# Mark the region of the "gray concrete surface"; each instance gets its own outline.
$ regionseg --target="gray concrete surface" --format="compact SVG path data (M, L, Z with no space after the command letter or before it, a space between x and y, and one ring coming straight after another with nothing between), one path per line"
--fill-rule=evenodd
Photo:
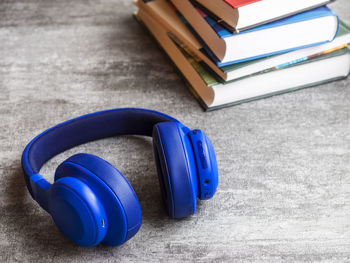
M1 0L0 5L0 262L183 262L187 261L210 262L350 262L350 79L208 113L203 112L156 44L131 17L134 8L130 0L107 0L85 1ZM133 136L119 137L92 142L64 153L49 161L41 172L51 181L58 164L73 153L84 152L97 154L117 166L131 182L140 199L143 215L143 224L139 232L132 240L119 247L99 246L87 249L75 246L60 234L50 218L30 197L26 190L20 165L20 158L23 148L36 134L53 125L73 117L99 110L125 106L142 107L162 111L177 118L190 127L203 129L213 141L219 165L220 183L216 196L211 201L199 202L198 211L194 216L183 220L172 220L167 217L161 203L150 139ZM350 1L339 0L331 6L350 24Z

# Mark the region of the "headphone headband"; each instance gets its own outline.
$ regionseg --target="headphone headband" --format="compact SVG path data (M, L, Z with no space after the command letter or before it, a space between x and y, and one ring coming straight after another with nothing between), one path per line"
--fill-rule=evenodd
M179 122L175 119L162 113L150 110L129 108L122 108L103 111L85 115L59 124L45 131L33 139L26 147L22 156L22 165L24 172L25 178L29 191L34 199L41 199L37 194L49 188L50 184L39 174L39 172L43 164L54 156L62 152L71 148L87 142L118 135L137 135L152 136L153 126L160 122ZM40 203L40 200L36 200Z

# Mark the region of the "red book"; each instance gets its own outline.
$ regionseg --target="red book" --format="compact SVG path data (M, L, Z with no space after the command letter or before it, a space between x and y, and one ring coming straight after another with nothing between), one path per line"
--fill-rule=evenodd
M261 25L268 23L302 12L327 4L333 0L306 0L302 1L290 0L267 0L265 1L261 0L180 0L184 3L181 6L185 4L189 1L194 5L203 11L218 23L232 33L243 31Z
M258 1L262 1L260 0L225 0L225 2L226 2L234 8L238 8L242 6L244 6Z

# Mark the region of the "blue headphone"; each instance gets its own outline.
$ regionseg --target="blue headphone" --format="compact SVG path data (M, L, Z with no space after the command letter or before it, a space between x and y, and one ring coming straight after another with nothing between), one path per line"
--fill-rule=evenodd
M105 160L90 154L80 153L72 156L59 165L55 173L54 185L48 182L38 173L44 163L54 156L72 147L94 140L119 135L141 135L153 137L154 152L163 201L170 217L175 218L182 218L195 213L197 196L202 200L211 198L215 193L218 183L218 175L216 159L213 147L207 136L200 130L191 130L175 119L159 112L149 110L128 108L103 111L86 115L67 121L47 130L36 137L26 146L22 156L22 165L28 190L33 198L44 209L51 215L56 225L63 234L72 241L81 246L93 246L102 243L113 246L122 244L136 234L141 225L141 208L137 197L132 187L122 173Z

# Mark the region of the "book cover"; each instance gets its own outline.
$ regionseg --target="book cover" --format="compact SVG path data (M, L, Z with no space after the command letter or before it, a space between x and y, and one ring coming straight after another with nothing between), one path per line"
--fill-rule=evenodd
M260 59L242 62L241 63L233 64L228 65L220 67L225 73L236 70L243 67L254 64L267 58L260 58ZM347 46L346 44L343 44L339 46L331 49L325 50L322 52L317 53L309 56L308 57L300 58L297 60L288 62L288 64L293 64L300 60L306 60L310 58L318 56L332 52L343 48ZM350 33L350 26L340 19L339 22L339 29L336 36L336 39L346 35ZM278 68L283 67L284 64L274 66ZM273 56L269 56L272 57L276 57L279 55L275 55Z
M217 34L221 38L234 37L251 32L267 29L269 28L282 26L303 21L331 15L338 16L333 12L326 6L323 6L318 8L308 11L301 13L276 21L263 25L254 28L235 34L232 33L227 30L219 23L218 23L213 19L197 7L197 10L200 14L207 22Z
M268 93L261 95L248 98L243 100L233 101L229 103L218 105L213 107L203 104L203 100L199 102L204 107L206 111L210 111L240 104L252 101L266 98L278 95L295 91L302 89L316 86L334 81L341 79L346 78L346 76L337 77L322 81L315 82L287 89L283 89L275 92ZM275 68L252 75L224 83L223 85L228 85L256 75L262 75L268 73L272 71L284 70L284 68L296 67L301 65L331 58L344 55L350 53L349 48L345 47L336 51L319 56L284 67L280 68ZM189 56L184 50L182 50L183 54L188 60L197 72L202 78L205 83L209 86L221 85L223 84L219 82L215 82L215 78L211 77L209 72L199 63L194 59ZM192 87L191 92L196 92Z
M219 81L199 62L178 45L177 46L191 64L204 81L208 86L212 86L220 84L226 85L230 83L233 83L237 81L257 75L264 74L273 71L279 70L283 70L284 68L297 66L308 63L314 62L314 61L326 59L331 57L338 56L344 54L348 52L347 45L340 47L335 50L323 53L323 54L315 56L310 56L310 57L289 63L283 66L278 66L250 75L245 76L241 78L230 81L223 82Z
M225 2L232 6L234 8L238 8L242 6L250 4L255 2L262 1L260 0L225 0Z

